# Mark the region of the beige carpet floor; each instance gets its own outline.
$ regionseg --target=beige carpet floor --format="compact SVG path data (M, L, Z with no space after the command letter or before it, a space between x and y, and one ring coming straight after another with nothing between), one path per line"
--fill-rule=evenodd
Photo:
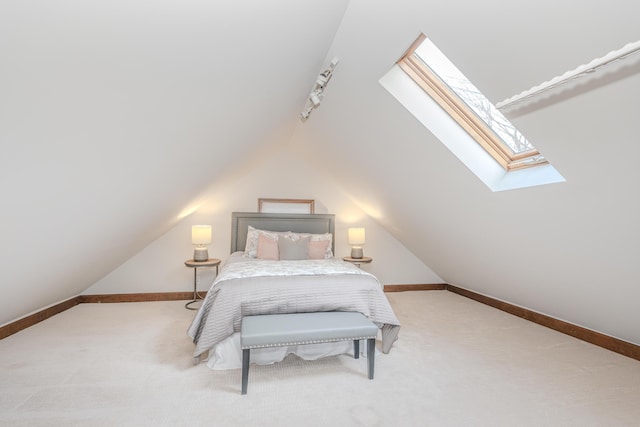
M376 358L375 380L369 381L366 376L366 359L356 360L347 355L306 362L290 356L280 364L251 367L248 396L240 396L240 371L211 371L203 364L192 366L192 345L185 332L195 312L184 309L182 301L114 304L82 304L0 342L0 426L431 426L640 426L640 363L445 291L424 291L387 294L404 327L391 353Z

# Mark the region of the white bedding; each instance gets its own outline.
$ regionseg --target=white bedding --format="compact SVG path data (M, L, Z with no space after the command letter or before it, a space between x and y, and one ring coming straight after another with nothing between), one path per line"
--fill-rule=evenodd
M271 261L246 258L239 252L232 255L223 266L188 331L195 344L194 357L209 351L209 366L214 369L231 369L240 368L241 353L239 339L242 315L323 311L360 311L382 328L383 352L388 352L397 337L400 325L382 290L380 283L374 276L350 264L337 259L290 261ZM264 364L281 360L288 354L293 352L306 359L314 359L325 356L352 352L352 343L345 342L326 345L312 345L284 348L266 349L262 352L252 351L252 362Z
M353 342L342 341L333 343L311 344L306 345L251 349L250 362L262 365L270 364L282 361L288 354L294 354L305 360L315 360L323 357L332 356L343 354L353 354ZM240 341L240 333L236 333L216 345L209 352L206 365L211 369L216 370L239 369L242 367L242 351ZM361 357L366 357L366 342L362 341L360 345L360 351Z

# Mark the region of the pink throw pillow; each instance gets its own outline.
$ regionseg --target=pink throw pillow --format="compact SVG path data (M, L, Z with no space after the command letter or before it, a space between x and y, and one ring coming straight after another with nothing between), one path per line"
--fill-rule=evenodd
M277 240L271 238L267 236L262 233L260 233L258 237L257 253L256 256L258 259L273 260L279 260L279 255L278 244Z
M329 240L321 240L319 241L310 241L308 245L308 255L309 259L325 259L326 251L329 244Z

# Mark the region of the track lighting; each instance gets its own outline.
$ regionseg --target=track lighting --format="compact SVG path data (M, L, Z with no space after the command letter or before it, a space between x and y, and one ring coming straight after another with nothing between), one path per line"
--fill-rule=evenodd
M324 88L327 84L331 76L330 74L328 75L326 75L326 71L325 73L321 73L318 77L316 81L316 86L320 88Z
M300 114L300 116L303 121L307 119L310 115L312 110L312 108L310 108L303 110Z
M338 62L338 58L334 58L331 62L328 68L323 71L319 74L309 95L307 101L305 108L300 114L301 119L304 121L309 117L312 111L320 106L323 97L323 93L331 78L334 70Z
M321 93L317 91L315 91L311 93L309 99L313 105L314 108L316 108L320 105L321 101Z

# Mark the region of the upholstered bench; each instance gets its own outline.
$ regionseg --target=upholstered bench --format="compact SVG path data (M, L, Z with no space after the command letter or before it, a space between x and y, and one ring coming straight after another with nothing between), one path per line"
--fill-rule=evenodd
M247 394L248 377L251 349L343 341L354 340L354 358L359 358L359 340L367 339L368 378L372 380L374 375L375 341L378 330L377 326L362 314L357 312L314 312L312 313L300 313L246 316L242 318L241 335L241 347L243 351L242 364L242 394Z

